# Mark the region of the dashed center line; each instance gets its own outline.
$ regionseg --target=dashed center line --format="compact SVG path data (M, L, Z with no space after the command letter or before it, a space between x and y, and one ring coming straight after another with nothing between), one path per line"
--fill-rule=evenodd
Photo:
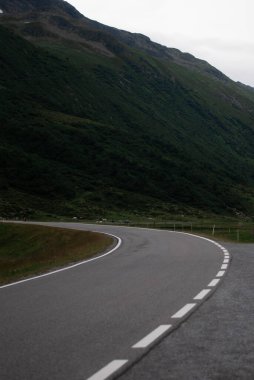
M213 279L208 285L209 287L213 287L217 285L219 283L220 279Z
M194 300L201 300L212 290L210 289L206 289L202 290L199 294L194 297Z
M189 303L191 304L187 304L171 317L172 318L181 318L185 315L193 308L196 306L196 303Z
M134 345L133 344L132 348L145 348L148 346L164 333L172 327L172 325L161 325L149 334L144 338Z
M87 379L88 380L104 380L108 378L108 377L119 369L129 361L127 360L115 360L111 362L106 366L104 367L99 371L92 376Z
M226 272L229 263L230 257L229 253L224 247L217 243L209 239L203 238L206 240L210 241L222 250L224 254L224 258L223 263L221 266L221 270L217 273L216 277L206 286L208 287L199 292L193 299L198 301L204 299L212 290L211 288L217 286L221 279L217 277L222 277ZM163 324L158 327L130 348L137 349L144 349L150 345L154 342L165 333L172 328L172 324ZM127 360L114 360L104 367L99 371L92 376L86 380L106 380L109 376L113 374L122 367L129 361ZM188 303L177 312L170 317L173 319L181 319L193 309L199 303Z

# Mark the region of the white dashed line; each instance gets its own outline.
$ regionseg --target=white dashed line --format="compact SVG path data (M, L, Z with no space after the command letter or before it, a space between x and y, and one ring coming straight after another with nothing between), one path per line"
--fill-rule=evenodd
M161 325L154 330L137 343L131 347L135 349L138 348L142 349L147 347L172 327L172 325ZM105 380L111 375L123 366L129 361L127 360L114 360L105 367L98 372L87 380ZM195 236L200 238L211 242L223 251L224 255L223 263L220 270L215 277L221 277L225 274L230 258L229 253L224 247L217 243L212 240L198 236ZM173 319L181 319L197 305L197 303L188 303L177 312L170 317ZM193 298L195 300L202 300L210 293L212 289L204 289ZM221 278L214 278L208 285L208 287L215 287L220 282ZM195 235L189 234L185 234L188 235L193 236Z
M196 303L190 303L192 304L187 304L171 317L172 318L181 318L189 312L192 308L196 306Z
M118 241L117 245L111 250L100 256L57 270L48 273L23 280L13 283L2 286L0 286L0 289L36 279L47 276L63 271L71 269L77 266L85 264L91 261L97 260L103 257L108 255L120 247L122 241L119 237L106 233L104 234L109 235L115 237ZM126 359L124 360L114 360L90 377L86 380L106 380L113 374L123 367L129 361ZM172 325L170 324L165 324L158 327L133 346L134 349L139 348L146 348L166 332L171 329ZM213 241L213 240L191 234L185 233L185 235L188 235L208 241L212 243L222 250L224 254L224 260L220 270L215 277L221 277L225 274L225 270L222 269L228 269L229 258L230 260L229 252L222 246L218 243ZM173 319L181 319L193 309L198 303L188 303L177 312L170 317ZM193 298L195 300L202 300L213 289L204 289ZM220 282L221 278L215 278L206 286L210 287L214 287Z
M127 360L114 360L106 366L92 376L87 379L88 380L104 380L108 378L108 377L119 369L129 361Z
M149 334L144 338L134 345L133 344L132 348L145 348L148 346L164 333L172 327L172 325L161 325Z
M201 300L212 290L210 289L206 289L202 290L199 294L194 297L194 300Z
M213 279L208 285L209 287L213 287L217 285L219 283L220 279Z

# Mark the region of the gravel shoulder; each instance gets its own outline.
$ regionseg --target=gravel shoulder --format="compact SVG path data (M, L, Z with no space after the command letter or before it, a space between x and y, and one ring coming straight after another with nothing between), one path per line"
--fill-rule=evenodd
M254 380L254 299L253 295L254 283L254 244L229 244L222 243L231 253L232 260L229 272L213 296L209 299L184 323L157 346L137 364L120 377L121 380L181 380Z

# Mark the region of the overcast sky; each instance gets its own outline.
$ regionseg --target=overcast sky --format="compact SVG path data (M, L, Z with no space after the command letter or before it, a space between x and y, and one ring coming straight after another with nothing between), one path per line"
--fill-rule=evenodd
M105 24L129 31L145 34L153 40L169 47L174 47L194 55L199 58L204 59L233 79L250 85L254 87L254 0L67 0L87 17Z

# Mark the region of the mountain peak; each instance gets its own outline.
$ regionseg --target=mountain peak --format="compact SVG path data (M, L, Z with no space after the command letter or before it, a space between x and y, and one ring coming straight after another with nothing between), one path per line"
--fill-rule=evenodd
M15 29L24 37L31 40L43 38L59 38L79 44L83 44L85 48L112 57L122 52L125 48L136 49L152 57L171 63L173 62L180 65L202 73L215 79L225 82L229 80L224 74L206 62L196 58L190 54L184 53L177 49L166 47L152 41L148 37L138 33L132 33L112 27L107 26L87 18L80 13L71 5L67 1L61 0L0 0L0 8L3 14L1 18L8 24L10 18L15 20L15 25L11 23L10 27ZM34 25L25 25L32 21Z

